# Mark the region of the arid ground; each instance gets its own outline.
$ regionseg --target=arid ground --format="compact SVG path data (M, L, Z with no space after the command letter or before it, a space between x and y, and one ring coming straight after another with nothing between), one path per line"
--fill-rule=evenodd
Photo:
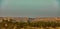
M41 17L33 18L21 17L0 17L0 29L60 29L60 17Z

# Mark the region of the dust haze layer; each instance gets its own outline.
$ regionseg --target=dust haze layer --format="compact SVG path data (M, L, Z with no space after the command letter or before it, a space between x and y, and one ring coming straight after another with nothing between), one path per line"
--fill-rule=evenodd
M49 16L47 17L51 16L55 16L53 17L58 16L60 16L59 13L60 10L58 8L59 4L58 6L59 1L57 0L1 0L0 5L1 3L0 7L1 5L0 10L1 8L0 12L0 16L19 16L26 17L24 16L31 17L46 17Z

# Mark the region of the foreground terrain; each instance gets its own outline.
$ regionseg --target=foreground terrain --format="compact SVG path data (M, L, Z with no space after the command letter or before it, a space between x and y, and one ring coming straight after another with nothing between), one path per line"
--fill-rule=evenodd
M9 19L9 18L0 18L0 29L60 29L60 23L58 19L56 20L56 17L54 21L51 20L48 20L45 18L42 19L42 21L40 20L40 21L37 21L38 19L41 19L41 18L38 18L37 20L36 19L34 20L32 22L26 18L24 18L24 21L16 21L14 19ZM45 19L44 21L43 19ZM31 18L28 18L31 19ZM53 18L50 18L53 19ZM8 19L9 19L9 20ZM27 20L27 21L26 21ZM58 20L58 21L57 20ZM25 22L24 22L25 21ZM34 22L33 22L34 21Z

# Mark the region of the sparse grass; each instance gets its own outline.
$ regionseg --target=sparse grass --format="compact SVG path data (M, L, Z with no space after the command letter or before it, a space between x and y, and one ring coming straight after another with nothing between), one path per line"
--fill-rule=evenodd
M53 27L46 28L40 27L42 28L38 27L28 27L26 28L19 28L22 29L60 29L60 27L53 28ZM0 28L3 29L8 29L6 28ZM12 28L15 29L17 28ZM9 29L10 29L10 28L9 27Z
M52 22L42 22L44 21L40 22L34 22L36 23L28 22L15 22L15 23L11 21L13 20L10 21L6 20L2 20L4 21L0 22L0 28L3 29L60 29L60 23ZM5 26L5 24L6 24L6 25Z
M53 28L53 27L46 28L42 27L27 27L25 28L19 28L22 29L60 29L60 27ZM11 29L9 28L0 28L3 29ZM13 29L17 29L15 26L14 28L10 28Z

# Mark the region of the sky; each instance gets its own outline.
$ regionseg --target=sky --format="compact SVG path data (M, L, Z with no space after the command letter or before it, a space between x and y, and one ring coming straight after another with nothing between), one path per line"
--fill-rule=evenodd
M13 17L11 16L16 17L14 16L19 17L51 17L49 16L53 17L52 16L54 17L57 16L55 17L60 16L59 10L60 11L58 8L60 7L58 7L59 5L58 6L59 2L58 0L0 0L0 16L4 16L7 17L5 16Z

